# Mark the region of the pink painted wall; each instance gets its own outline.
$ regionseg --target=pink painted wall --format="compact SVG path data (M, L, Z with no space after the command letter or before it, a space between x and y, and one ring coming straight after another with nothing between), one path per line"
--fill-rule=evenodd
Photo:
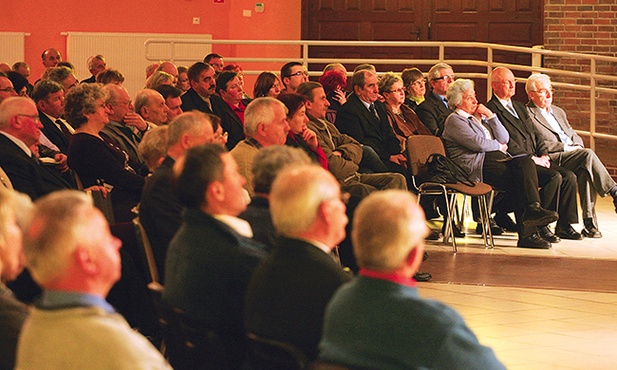
M215 4L213 0L151 0L146 2L115 0L64 1L46 2L30 0L3 1L0 12L0 32L25 32L30 33L25 42L25 58L32 70L34 80L43 73L40 55L47 47L55 47L61 51L65 60L75 63L86 63L79 60L73 61L66 51L66 38L60 34L65 31L80 32L180 33L199 34L212 34L214 39L276 39L289 40L300 39L301 31L301 0L224 0L224 4ZM260 51L256 47L215 45L212 50L226 56L246 56ZM262 2L265 6L265 13L255 13L255 2ZM273 48L266 53L272 56L288 50ZM192 25L193 17L201 17L200 25ZM243 16L243 10L251 10L252 17Z

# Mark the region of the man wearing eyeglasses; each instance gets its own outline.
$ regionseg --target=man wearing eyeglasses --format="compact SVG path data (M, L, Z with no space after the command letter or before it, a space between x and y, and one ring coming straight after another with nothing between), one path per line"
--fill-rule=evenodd
M12 83L8 78L6 74L2 72L0 72L0 103L4 100L10 97L16 96L18 95L16 92Z
M585 147L582 139L574 130L569 123L565 111L559 107L552 104L553 92L550 77L544 74L533 74L527 80L526 89L529 99L527 106L531 119L538 131L539 139L547 146L550 159L554 163L573 171L577 176L578 187L584 223L583 236L598 238L602 236L597 227L595 208L596 199L598 194L602 197L610 194L613 198L613 203L617 210L617 185L595 153L590 149Z
M432 90L421 104L417 107L416 112L419 118L432 133L437 136L441 136L444 128L444 123L447 117L453 112L448 106L446 97L446 93L449 86L454 80L454 73L451 66L445 63L439 63L430 68L428 75L428 80Z
M290 93L294 93L299 85L304 82L308 81L308 73L305 67L301 63L297 62L290 62L281 67L281 77L282 81L285 86L285 92Z
M55 190L66 189L72 187L67 182L43 166L39 161L36 153L30 148L35 148L40 139L42 125L39 119L39 115L36 105L30 98L20 97L9 97L0 104L0 166L5 171L16 190L29 195L32 199L36 199Z

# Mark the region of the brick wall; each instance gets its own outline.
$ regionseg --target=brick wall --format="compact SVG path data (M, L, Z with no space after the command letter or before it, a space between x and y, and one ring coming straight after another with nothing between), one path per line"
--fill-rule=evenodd
M611 56L617 56L617 5L615 0L545 0L544 37L544 49ZM556 88L554 103L564 108L573 127L582 130L589 130L590 92L572 90L567 88ZM617 95L600 93L595 96L596 106L596 131L617 135ZM597 140L597 152L615 179L617 173L617 141ZM588 62L568 57L554 57L544 59L544 66L548 68L557 68L572 71L589 71L590 67ZM617 63L598 63L596 70L613 76L617 75ZM553 81L577 83L589 83L576 78L552 77ZM597 85L615 87L617 83L602 81Z

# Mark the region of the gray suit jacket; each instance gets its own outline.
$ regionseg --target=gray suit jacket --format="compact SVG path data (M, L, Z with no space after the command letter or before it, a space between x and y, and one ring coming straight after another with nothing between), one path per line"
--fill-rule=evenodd
M564 143L561 142L557 132L553 130L551 126L542 114L540 109L531 102L528 102L527 107L531 120L536 127L538 139L544 143L548 149L548 153L564 152ZM582 139L572 128L567 119L565 111L557 106L552 105L553 114L557 120L560 126L567 136L571 138L574 144L584 147L584 144Z
M483 181L482 174L483 164L486 152L498 151L500 148L500 143L506 143L510 140L508 132L498 119L496 115L487 120L483 120L483 125L490 131L494 139L487 139L483 130L467 118L463 117L455 112L451 114L446 120L442 137L448 157L457 163L467 171L472 181Z

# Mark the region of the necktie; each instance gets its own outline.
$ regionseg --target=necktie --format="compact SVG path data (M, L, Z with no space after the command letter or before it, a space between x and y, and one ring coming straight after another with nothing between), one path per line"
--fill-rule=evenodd
M369 109L369 110L375 117L379 118L379 117L376 111L374 104L370 104Z
M64 123L59 119L55 121L57 122L56 123L59 127L63 134L69 143L72 136L72 135Z
M506 106L507 110L515 117L518 119L519 117L516 112L511 102L512 101L508 101L507 105Z
M448 102L449 101L445 98L443 98L443 101L447 108L449 109Z

